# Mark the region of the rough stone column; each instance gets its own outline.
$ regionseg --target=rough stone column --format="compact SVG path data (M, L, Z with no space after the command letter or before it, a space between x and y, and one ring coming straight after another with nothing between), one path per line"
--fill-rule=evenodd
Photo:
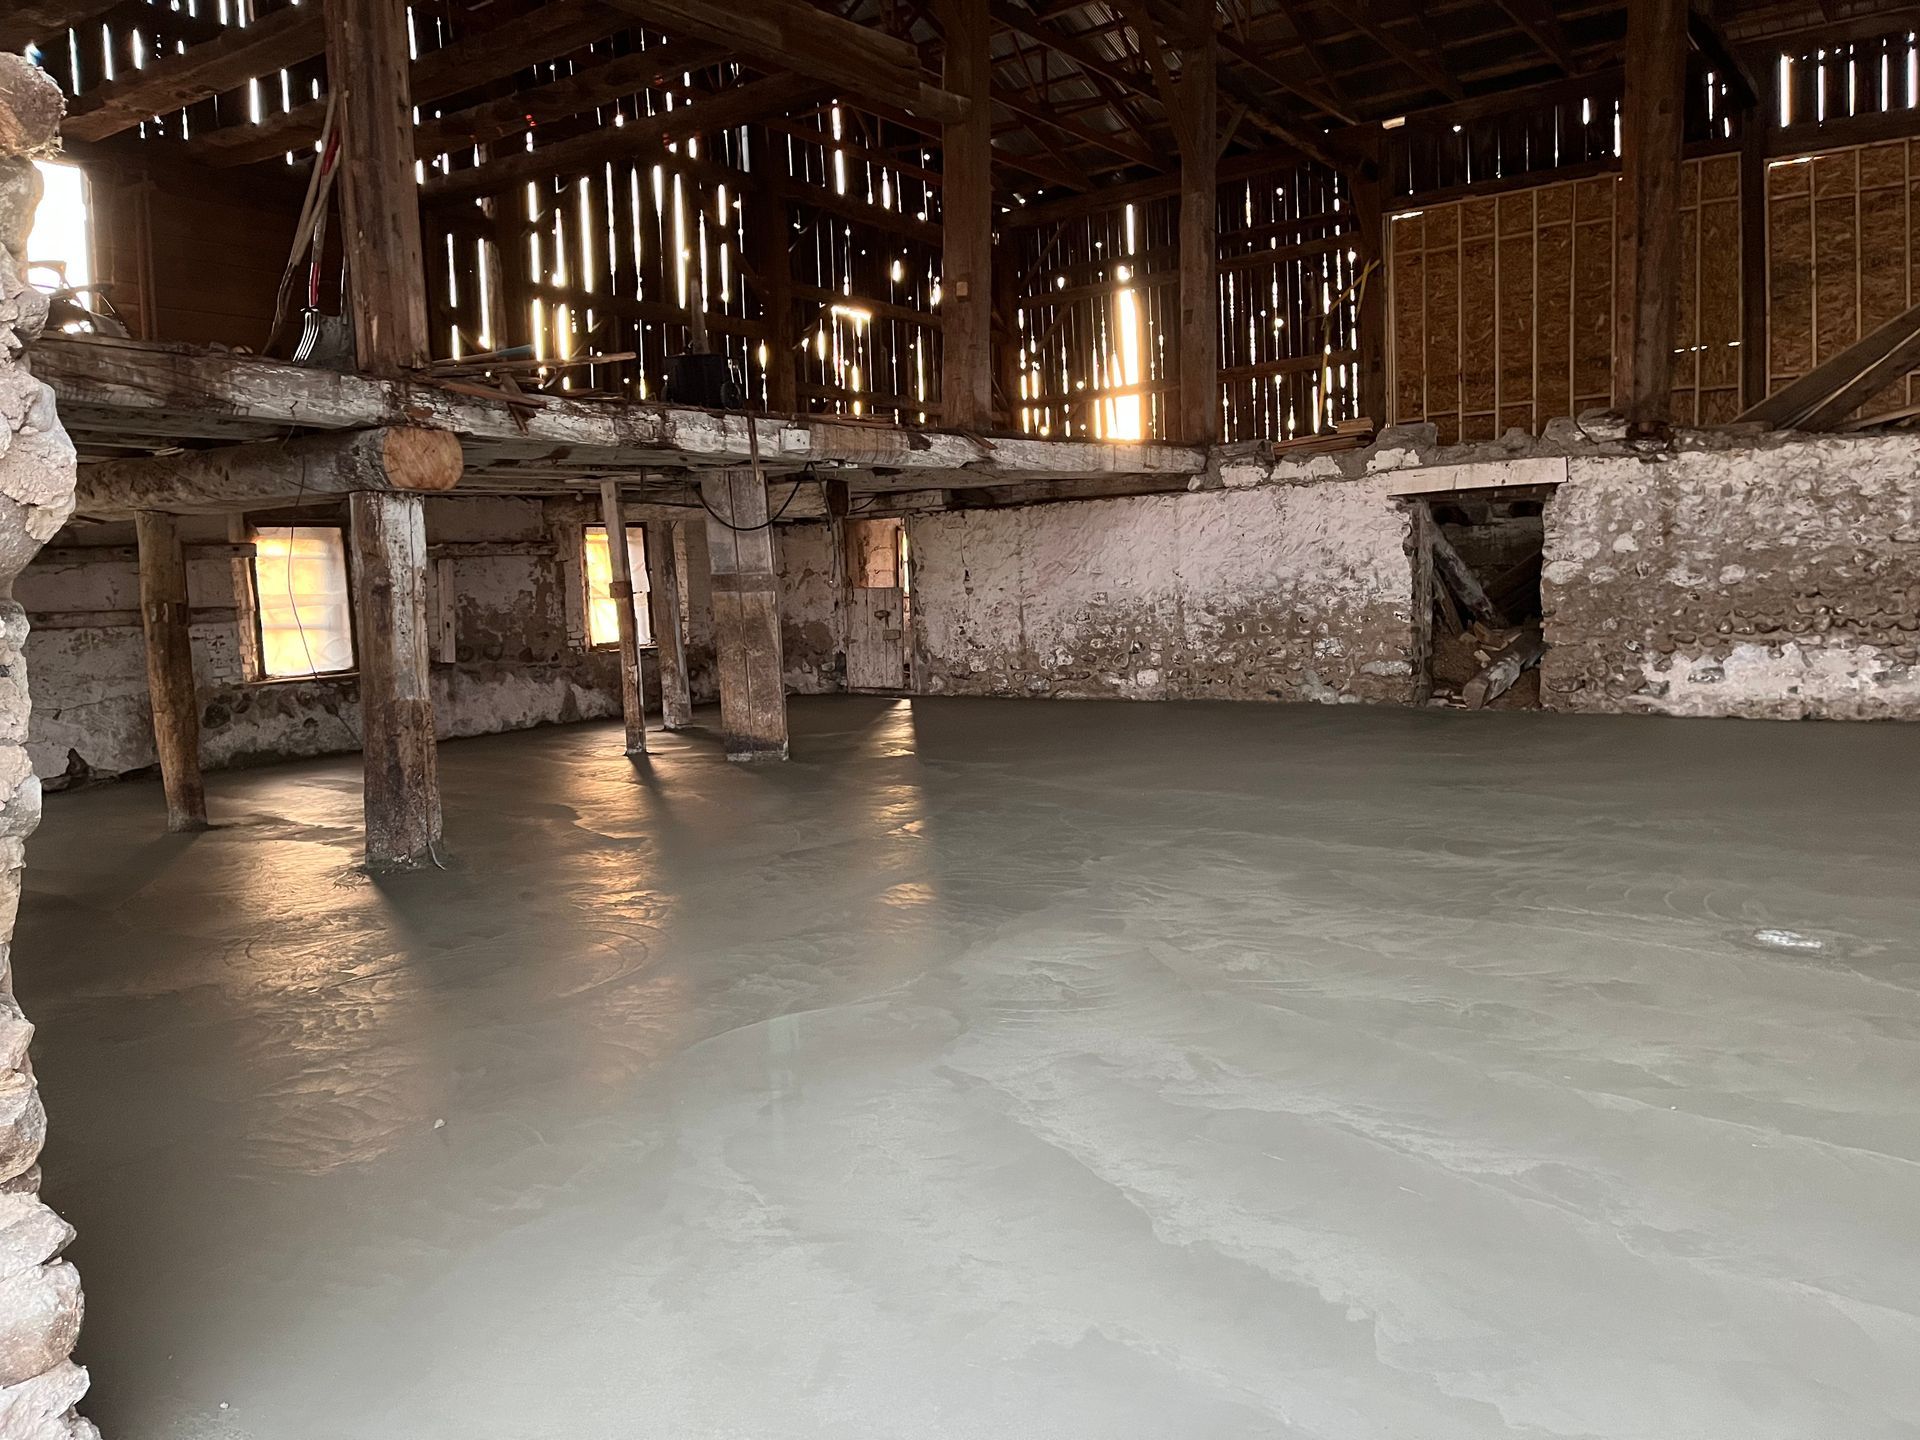
M13 998L9 946L19 899L24 840L40 819L40 788L24 749L29 709L23 649L28 627L22 607L10 596L13 579L72 513L76 467L74 447L56 416L53 392L32 377L23 351L46 323L46 302L24 279L25 243L42 185L31 157L55 150L64 101L53 82L19 56L0 53L0 1440L76 1440L99 1433L73 1409L88 1385L86 1372L69 1359L81 1325L82 1301L77 1271L60 1256L74 1231L36 1198L40 1175L37 1160L47 1124L26 1052L32 1029Z

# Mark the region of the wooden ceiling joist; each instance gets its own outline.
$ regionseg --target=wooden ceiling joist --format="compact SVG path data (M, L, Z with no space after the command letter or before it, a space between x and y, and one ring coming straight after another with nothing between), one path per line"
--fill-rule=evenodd
M415 106L425 106L498 81L540 63L574 52L625 27L630 21L601 0L556 0L497 29L468 36L414 60L409 73L410 97ZM195 136L184 147L188 154L222 168L265 161L314 145L324 124L326 101L319 98L253 125L225 127Z
M621 56L582 69L567 78L419 123L414 131L415 153L422 158L492 142L605 105L647 89L671 83L688 71L706 68L726 58L723 48L705 42L678 42Z
M117 0L14 0L0 19L0 50L18 52L30 43L53 41L62 31L97 17L113 7Z
M515 152L466 169L430 177L421 190L423 200L437 203L494 195L518 183L576 172L614 158L650 157L674 141L742 125L819 99L825 89L816 79L792 74L778 74L722 91L675 110L620 125L603 126L533 150Z
M849 95L885 101L939 123L957 122L965 113L965 101L933 84L914 44L796 0L757 0L751 7L722 0L611 0L621 11L676 38L707 40L724 45L761 68L792 70L838 88Z
M324 33L318 5L301 5L278 11L249 26L233 28L215 40L155 58L153 62L72 98L63 133L72 138L95 142L123 132L154 116L164 114L245 85L250 79L273 73L318 55L324 47Z

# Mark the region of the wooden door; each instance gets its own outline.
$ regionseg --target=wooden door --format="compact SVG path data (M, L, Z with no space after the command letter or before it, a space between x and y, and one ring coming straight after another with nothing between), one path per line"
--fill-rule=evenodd
M847 683L849 690L903 690L906 680L902 589L896 586L884 588L852 587L847 632Z

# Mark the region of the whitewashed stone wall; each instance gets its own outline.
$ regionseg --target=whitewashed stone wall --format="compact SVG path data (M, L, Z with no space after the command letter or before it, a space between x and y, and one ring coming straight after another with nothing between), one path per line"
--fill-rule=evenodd
M427 501L428 543L555 542L549 553L457 555L453 562L458 660L431 667L437 731L449 739L618 715L621 706L616 654L580 645L566 595L572 524L599 522L594 507L577 502L477 497ZM27 644L37 700L27 746L36 772L45 780L112 777L155 764L142 634L137 627L34 630ZM259 684L246 681L235 624L223 621L192 626L204 765L211 768L355 751L360 731L356 682L350 677ZM797 693L816 693L839 686L827 526L801 525L777 530L777 554L787 584L788 682ZM20 578L15 592L31 613L130 610L139 607L137 565L130 560L76 564L33 563ZM703 524L689 521L689 674L696 703L715 699ZM198 558L189 564L189 596L198 608L230 607L234 599L231 562ZM59 545L131 545L131 525L89 525L58 535ZM226 539L223 519L184 517L181 530L188 541ZM643 662L650 704L658 705L657 672L650 653Z
M1266 484L1266 471L1228 472L1224 488L1181 494L938 514L911 520L916 658L921 687L930 693L1401 702L1413 692L1408 512L1390 498L1383 475Z
M1920 719L1920 442L1911 436L1806 437L1744 449L1686 450L1660 461L1598 456L1569 459L1567 480L1546 507L1543 586L1548 650L1543 666L1543 700L1553 709L1763 718Z

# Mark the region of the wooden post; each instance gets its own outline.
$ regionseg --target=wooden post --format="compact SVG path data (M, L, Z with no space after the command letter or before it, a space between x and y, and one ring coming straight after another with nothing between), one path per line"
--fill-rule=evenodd
M1619 330L1616 358L1616 403L1628 421L1630 436L1663 438L1669 431L1680 236L1679 210L1687 53L1687 0L1629 0L1625 92L1622 115L1623 166Z
M1772 67L1762 67L1756 78L1756 103L1743 114L1740 160L1741 332L1741 409L1749 408L1766 398L1771 377L1768 353L1767 318L1768 314L1767 145L1777 112L1776 73Z
M186 563L175 515L144 510L135 516L140 590L153 728L168 812L167 829L176 832L199 830L208 826L199 750L199 715L191 649Z
M610 478L601 483L602 516L608 544L612 596L616 602L622 701L628 755L646 754L644 703L631 562L619 482Z
M236 645L243 680L250 682L261 680L264 674L253 556L237 549L230 563L235 621ZM229 516L227 522L228 542L235 547L250 546L254 540L251 528L244 514L237 513Z
M752 192L748 199L748 239L766 327L766 383L769 410L784 414L799 413L797 357L794 334L788 201L770 188Z
M1209 444L1219 439L1219 304L1217 274L1217 78L1218 50L1214 0L1184 0L1180 94L1182 112L1177 126L1181 150L1179 232L1180 280L1179 416L1178 438L1193 444Z
M729 760L785 759L789 753L777 580L765 483L753 470L735 470L708 474L700 482L707 508L714 636L721 708L721 728Z
M662 724L667 731L683 728L691 723L692 709L684 643L678 572L679 522L653 522L646 527L646 552L650 573L649 593L662 699Z
M1388 339L1386 213L1382 147L1376 134L1368 154L1346 174L1354 209L1357 262L1361 272L1373 266L1362 281L1358 304L1359 412L1380 428L1387 424L1388 371L1387 366Z
M426 611L426 550L423 502L418 495L361 491L350 497L365 795L366 859L371 869L411 868L432 859L432 848L442 834L434 718L429 677L429 630Z
M942 296L940 305L942 342L941 402L943 423L960 429L980 429L992 426L992 233L990 59L991 25L987 0L944 0L941 10L945 33L943 87L967 99L966 115L942 128Z
M423 255L409 92L409 45L404 0L323 0L329 85L340 98L341 149L339 171L351 315L360 370L388 375L426 364L430 354Z

